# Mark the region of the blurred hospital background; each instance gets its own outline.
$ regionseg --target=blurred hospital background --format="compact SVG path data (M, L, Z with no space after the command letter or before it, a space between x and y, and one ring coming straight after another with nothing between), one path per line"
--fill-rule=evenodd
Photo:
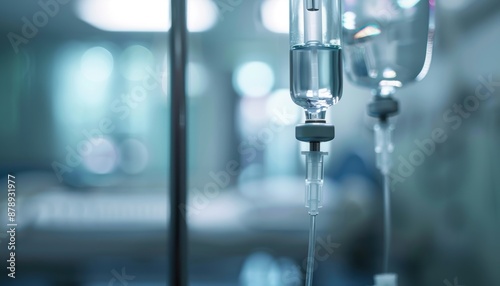
M3 191L0 200L0 249L2 270L1 285L40 285L89 286L112 285L146 286L167 285L168 254L167 241L169 184L170 100L169 5L167 0L101 0L5 1L0 13L0 185ZM308 216L304 205L304 159L299 152L306 147L295 140L293 127L304 120L303 111L291 102L289 90L288 0L188 0L188 141L189 201L188 205L190 286L303 286L308 234ZM400 286L483 286L500 285L500 151L500 2L496 0L437 0L436 5L436 39L430 72L424 80L406 87L397 93L402 113L396 118L393 187L393 244L391 268L399 274ZM322 148L329 153L325 167L324 206L318 220L318 247L322 257L315 271L315 285L343 286L372 285L373 275L382 271L382 182L375 165L372 120L366 114L366 105L371 99L370 90L354 87L346 78L342 100L328 111L328 121L336 125L336 138ZM17 277L14 281L6 276L7 175L17 176ZM437 127L444 131L447 139L444 143L428 143Z

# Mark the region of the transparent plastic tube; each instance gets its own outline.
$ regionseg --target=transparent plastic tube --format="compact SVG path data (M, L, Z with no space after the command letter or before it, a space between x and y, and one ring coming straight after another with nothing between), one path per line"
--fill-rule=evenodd
M311 215L310 218L310 230L309 237L308 256L307 260L306 279L306 286L312 286L313 278L314 267L315 257L316 231L316 215Z
M389 179L389 175L384 175L384 272L387 273L389 269L389 259L390 255L392 230L391 221L391 209L390 196Z
M309 210L309 215L317 215L319 212L319 210L322 206L322 189L324 178L324 170L323 157L328 154L327 152L311 151L306 151L301 153L306 155L306 180L305 201L305 205Z
M306 156L306 175L305 206L309 208L308 212L310 215L310 225L309 240L306 275L306 286L312 286L314 265L315 257L316 231L316 217L319 213L319 210L322 206L322 188L324 180L324 162L323 157L329 153L324 152L315 151L309 151L301 153Z
M384 261L384 272L388 273L392 231L391 230L391 214L390 191L390 178L389 176L392 165L391 155L393 151L392 134L393 126L387 122L380 122L375 125L375 150L377 158L377 166L383 176L384 194L383 192L384 200Z
M391 123L385 122L379 122L374 126L375 136L375 143L376 161L377 167L383 175L388 175L392 166L392 162L391 155L394 149L392 141L392 135L393 127Z

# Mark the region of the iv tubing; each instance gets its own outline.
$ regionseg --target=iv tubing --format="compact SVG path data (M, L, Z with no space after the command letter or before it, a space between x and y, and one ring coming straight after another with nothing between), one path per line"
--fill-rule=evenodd
M391 241L391 213L390 194L389 179L389 175L385 173L384 178L384 272L388 274L389 260Z
M315 255L316 233L316 217L318 214L321 207L323 178L324 174L323 169L323 156L328 154L325 152L320 152L320 142L310 142L310 151L302 153L306 156L306 194L305 198L307 207L309 208L310 222L309 240L306 275L306 286L312 286Z
M308 254L307 263L306 282L306 286L312 286L313 276L315 255L316 233L316 215L311 215L310 218L310 228L309 239Z
M391 242L391 212L390 189L390 179L389 175L392 164L391 159L391 155L393 148L391 137L392 126L385 120L381 120L375 127L376 137L376 146L375 150L377 154L377 166L380 170L383 176L383 183L384 191L383 195L384 205L384 243L383 266L384 273L388 273Z

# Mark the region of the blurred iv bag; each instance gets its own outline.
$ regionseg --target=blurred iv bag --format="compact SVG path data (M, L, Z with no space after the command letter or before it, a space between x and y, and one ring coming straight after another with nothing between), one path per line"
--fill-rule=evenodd
M422 0L350 0L345 3L342 25L343 30L345 69L348 79L357 85L372 89L378 95L390 95L398 88L411 82L420 80L424 78L429 68L432 55L434 28L434 2Z

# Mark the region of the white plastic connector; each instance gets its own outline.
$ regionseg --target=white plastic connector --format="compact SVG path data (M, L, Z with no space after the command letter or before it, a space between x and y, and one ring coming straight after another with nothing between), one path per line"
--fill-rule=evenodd
M305 151L301 153L306 156L306 176L305 205L309 210L309 215L317 215L319 212L319 210L322 206L322 188L324 179L323 156L327 155L327 152L313 151Z
M397 286L397 274L391 273L382 273L384 274L379 274L375 275L374 279L375 281L375 285L373 286Z
M377 168L380 170L383 175L388 175L392 166L391 155L394 149L392 141L392 134L393 126L388 123L378 123L374 126L375 136L375 147Z

